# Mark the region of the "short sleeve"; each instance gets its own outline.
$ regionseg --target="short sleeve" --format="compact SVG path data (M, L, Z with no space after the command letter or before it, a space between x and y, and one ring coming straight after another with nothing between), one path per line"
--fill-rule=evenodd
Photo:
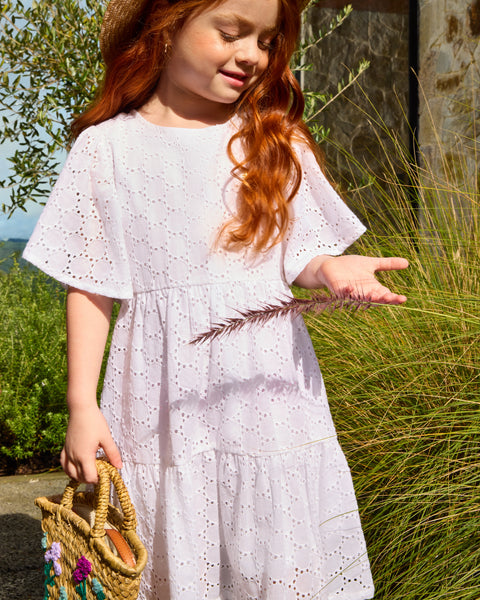
M291 284L314 257L320 255L339 255L366 231L364 226L335 191L321 170L312 152L304 146L295 148L302 165L302 180L300 188L292 203L292 220L289 232L284 242L284 273L287 283Z
M132 297L133 293L128 258L122 227L122 211L115 192L114 161L111 148L98 127L91 127L80 135L72 149L23 254L24 258L63 284L89 292L119 299Z

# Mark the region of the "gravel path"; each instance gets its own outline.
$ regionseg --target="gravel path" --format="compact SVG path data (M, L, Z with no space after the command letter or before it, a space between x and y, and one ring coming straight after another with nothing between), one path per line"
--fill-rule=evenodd
M62 471L31 475L0 477L0 600L43 600L43 552L41 548L41 529L40 525L41 511L32 503L37 496L48 496L62 492L68 480Z

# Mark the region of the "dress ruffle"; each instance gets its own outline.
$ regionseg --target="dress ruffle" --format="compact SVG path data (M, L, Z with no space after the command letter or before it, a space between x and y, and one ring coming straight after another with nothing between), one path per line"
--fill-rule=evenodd
M156 599L180 598L184 600L219 598L223 600L296 600L300 598L364 600L373 596L370 572L348 466L336 439L332 437L302 447L264 455L243 455L211 451L198 454L189 463L171 467L127 463L124 468L139 515L139 533L148 539L154 536L163 542L153 546L151 560L157 567L147 573L141 598L150 598L154 589ZM156 490L158 502L148 505L140 490ZM170 561L166 550L182 560Z

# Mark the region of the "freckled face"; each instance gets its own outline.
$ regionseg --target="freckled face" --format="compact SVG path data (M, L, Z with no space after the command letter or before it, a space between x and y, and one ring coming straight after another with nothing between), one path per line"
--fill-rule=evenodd
M182 107L184 113L187 106L202 103L204 111L224 111L226 105L234 103L242 93L255 83L268 66L269 56L276 33L279 14L279 0L226 0L220 4L191 17L173 39L171 55L162 75L159 88L163 97L168 99L169 105L175 107L175 103Z

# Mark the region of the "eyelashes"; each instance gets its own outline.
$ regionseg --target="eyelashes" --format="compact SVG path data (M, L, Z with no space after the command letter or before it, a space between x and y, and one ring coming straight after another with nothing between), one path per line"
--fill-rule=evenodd
M265 42L259 41L258 43L261 48L267 51L271 51L273 50L275 46L274 42Z
M233 43L241 39L242 36L229 34L223 31L220 31L220 35L223 40L227 43ZM274 42L265 42L258 39L258 46L261 50L266 51L270 51L274 49Z
M220 31L220 35L223 40L229 43L232 43L240 39L240 36L233 35Z

